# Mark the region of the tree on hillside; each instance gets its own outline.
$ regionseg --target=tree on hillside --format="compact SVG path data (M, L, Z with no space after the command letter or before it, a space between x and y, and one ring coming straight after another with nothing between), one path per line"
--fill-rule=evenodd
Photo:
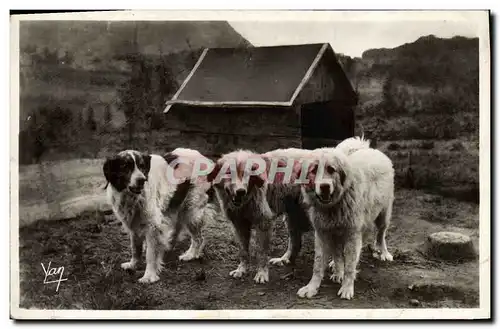
M397 112L397 107L396 103L394 99L393 91L394 79L390 74L385 80L383 85L382 94L382 104L381 102L383 112L387 115L391 115Z
M39 163L46 151L52 147L57 147L62 144L67 144L71 135L74 134L72 124L73 119L71 111L52 104L47 104L39 107L37 111L30 116L26 129L20 135L20 142L19 149L22 163Z
M137 66L132 73L131 79L121 87L118 93L122 109L126 117L129 137L131 143L135 129L143 129L154 130L162 127L163 119L163 110L165 98L176 88L176 83L170 68L166 62L162 60L152 59L142 55L136 57L136 61L133 65Z
M58 57L57 50L52 51L47 47L46 46L43 50L42 57L43 55L43 62L47 64L57 64L58 62Z
M112 119L112 115L110 106L111 105L107 104L104 109L104 123L106 127L110 125Z
M66 50L64 55L61 60L62 64L70 66L74 61L74 57L72 53L70 51Z
M86 121L84 116L84 112L85 111L81 110L76 114L75 123L75 127L78 129L85 129L86 127L85 122L86 124Z
M87 118L86 123L89 130L93 132L96 131L97 127L97 124L94 115L94 111L92 106L89 106L87 112Z
M32 45L28 44L29 45L22 46L20 50L21 50L21 53L23 53L31 55L35 54L37 51L37 47L36 45Z

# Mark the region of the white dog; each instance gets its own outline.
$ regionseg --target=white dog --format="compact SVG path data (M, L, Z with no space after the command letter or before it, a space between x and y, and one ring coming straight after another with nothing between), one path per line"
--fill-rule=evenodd
M298 296L310 298L317 294L328 262L329 256L333 256L335 270L331 280L343 283L338 293L343 299L351 299L354 294L354 282L362 244L362 234L364 229L374 222L377 228L374 249L379 251L373 255L385 261L392 261L392 255L388 252L385 239L386 231L390 221L394 196L394 170L391 160L380 151L368 148L366 143L361 139L352 139L350 145L358 144L358 149L349 147L349 141L337 149L325 149L321 151L315 152L315 159L308 169L307 176L309 183L303 184L302 193L305 201L309 206L309 216L315 232L315 254L313 274L309 283L298 291Z

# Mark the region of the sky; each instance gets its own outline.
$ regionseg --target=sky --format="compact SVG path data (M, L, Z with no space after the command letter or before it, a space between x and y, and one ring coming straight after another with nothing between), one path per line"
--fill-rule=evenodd
M380 21L375 23L367 21L263 21L253 22L243 21L229 22L238 32L255 46L262 46L311 43L320 43L329 42L335 52L359 58L365 50L376 48L393 48L403 44L413 42L420 37L432 34L438 37L449 38L458 35L468 37L478 37L477 28L473 22L468 21L433 20L435 21Z

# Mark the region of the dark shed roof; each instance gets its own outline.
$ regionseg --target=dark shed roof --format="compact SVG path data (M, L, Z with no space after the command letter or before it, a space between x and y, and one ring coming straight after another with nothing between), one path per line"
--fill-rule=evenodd
M285 46L238 48L219 48L205 49L191 72L171 100L167 101L166 113L172 104L183 104L207 106L230 105L254 105L291 106L298 94L310 77L325 52L330 51L333 55L333 51L330 45L326 44L312 44Z

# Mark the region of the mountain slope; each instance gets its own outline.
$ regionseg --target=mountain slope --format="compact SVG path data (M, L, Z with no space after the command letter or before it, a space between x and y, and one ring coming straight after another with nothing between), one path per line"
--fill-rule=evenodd
M357 112L357 123L359 130L379 139L429 139L478 138L479 114L479 47L478 38L455 37L447 39L440 38L430 35L392 49L371 49L364 52L361 59L340 55L339 59L360 96L360 102Z
M212 22L164 21L120 22L86 21L32 21L20 23L20 46L22 51L34 46L39 49L47 48L51 51L57 50L60 54L69 51L74 55L76 66L84 66L93 59L106 60L135 51L134 40L137 40L137 49L144 54L166 54L180 52L186 50L194 50L204 47L247 47L251 44L235 31L227 22L219 21Z
M408 83L419 85L429 85L439 83L448 83L453 80L456 83L468 83L474 80L473 78L478 76L479 68L478 64L479 58L479 38L454 37L450 39L444 39L429 35L418 39L412 43L408 43L392 49L372 49L365 51L362 55L362 60L374 69L389 69L389 71L395 78L400 79Z

